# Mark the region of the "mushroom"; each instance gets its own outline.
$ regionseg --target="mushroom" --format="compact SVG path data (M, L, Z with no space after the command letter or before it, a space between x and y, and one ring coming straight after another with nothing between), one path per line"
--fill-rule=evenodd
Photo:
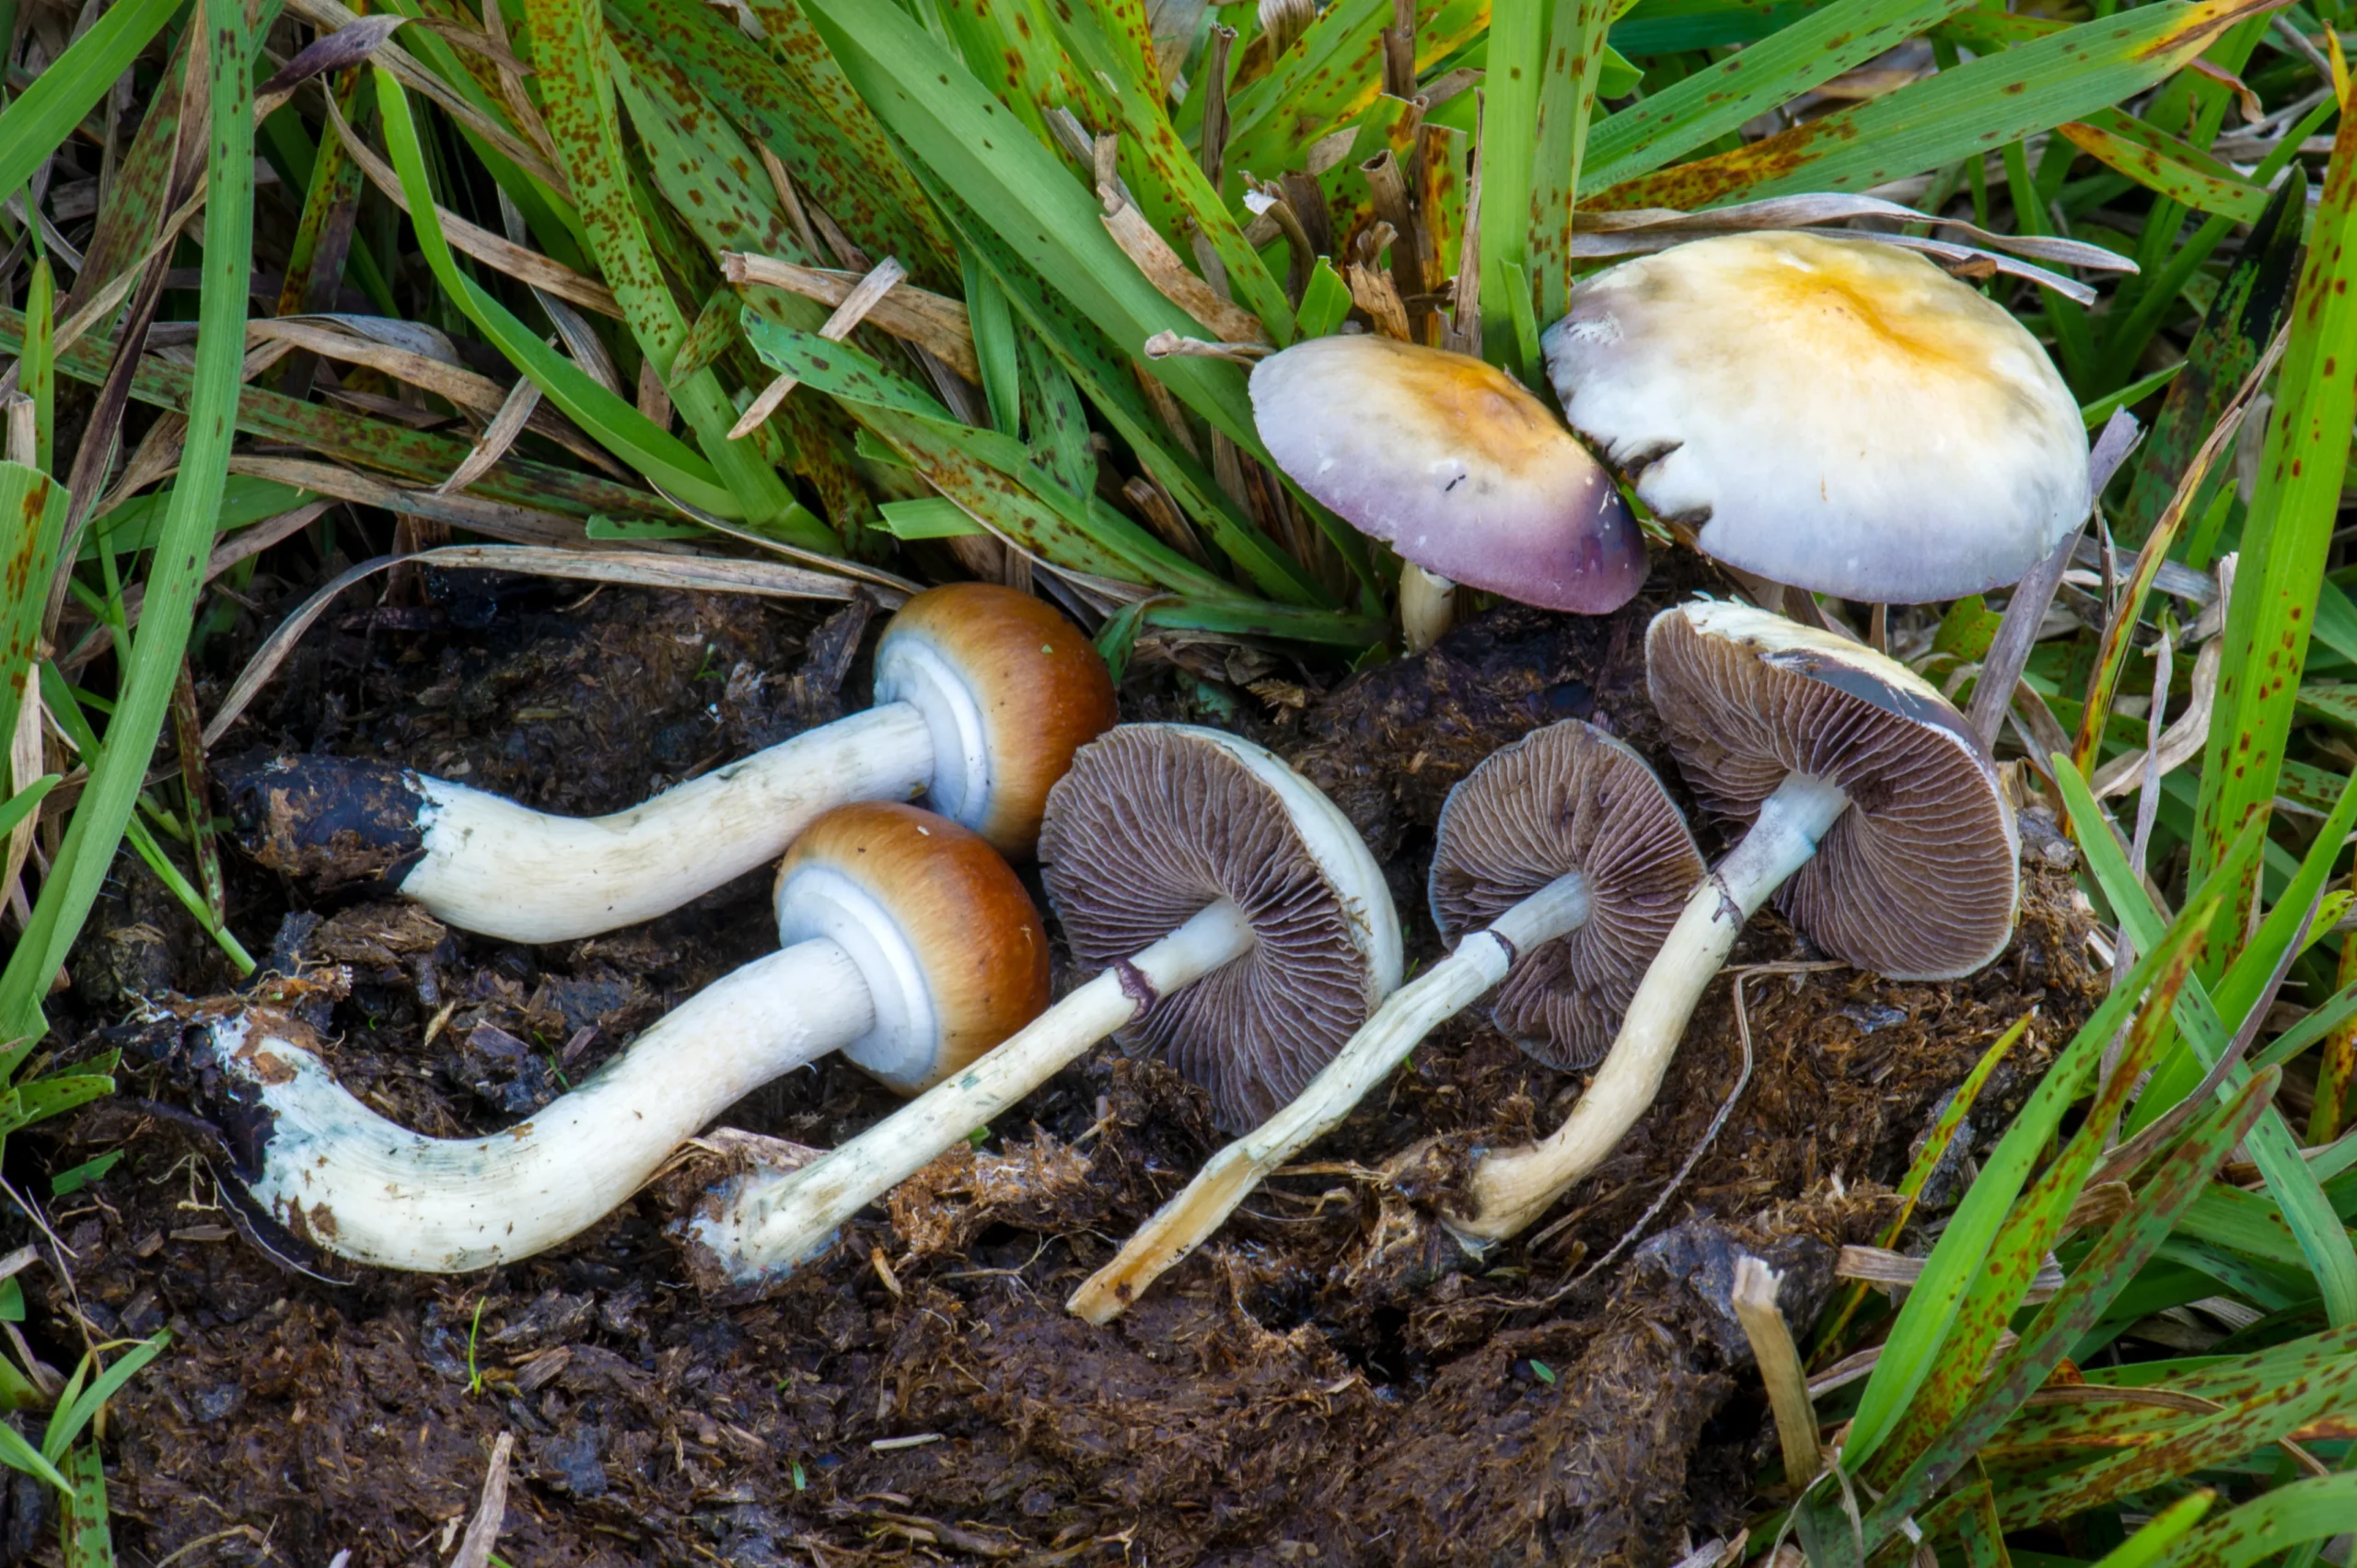
M1248 379L1257 428L1276 462L1308 494L1364 533L1389 542L1404 562L1399 598L1408 651L1420 652L1446 629L1455 582L1546 608L1599 615L1632 598L1648 571L1642 534L1610 478L1534 394L1495 367L1470 356L1367 334L1309 339L1259 362Z
M1548 366L1569 424L1630 480L1639 499L1709 556L1760 579L1865 602L1919 602L1952 598L2013 583L2058 547L2090 507L2087 437L2077 404L2038 342L2003 308L1915 253L1874 242L1770 231L1703 238L1617 264L1573 287L1570 313L1541 340Z
M677 1146L750 1090L834 1049L894 1089L911 1094L962 1068L1038 1014L1049 998L1045 932L1017 877L981 838L942 817L900 803L842 806L813 821L782 862L774 897L782 950L735 970L671 1012L586 1081L517 1127L474 1139L431 1139L399 1127L337 1085L299 1020L240 1009L188 1038L192 1062L225 1110L241 1175L253 1197L292 1232L330 1252L387 1268L451 1272L510 1262L566 1240L624 1202Z
M688 1229L700 1271L744 1285L777 1278L822 1249L845 1219L1011 1106L1109 1035L1133 1050L1155 1050L1209 1092L1223 1124L1248 1124L1295 1095L1399 981L1402 954L1397 921L1380 869L1338 807L1268 751L1223 732L1180 726L1136 725L1119 727L1083 749L1051 796L1040 846L1048 889L1076 964L1100 971L1000 1047L821 1160L784 1175L756 1173L726 1187Z
M1083 633L1040 600L999 586L962 583L924 591L907 601L878 641L872 708L795 737L623 811L590 819L547 815L490 793L370 761L312 756L272 763L239 782L232 796L242 835L266 866L325 881L372 876L458 927L522 943L549 943L593 935L662 914L774 858L819 813L848 801L919 797L1017 860L1032 854L1046 795L1077 748L1115 722L1113 687L1102 660Z
M2013 811L1987 753L1960 714L1910 669L1852 642L1744 605L1701 600L1663 611L1647 632L1648 688L1686 779L1711 811L1746 827L1744 838L1693 890L1636 991L1608 1055L1560 1129L1538 1144L1485 1153L1472 1173L1470 1214L1451 1218L1457 1234L1478 1243L1515 1235L1606 1157L1652 1101L1694 1006L1749 916L1769 896L1817 947L1844 962L1901 981L1960 978L1992 960L2011 938L2016 907L2018 836Z
M1494 988L1491 1018L1530 1055L1557 1067L1592 1064L1610 1040L1621 1012L1704 866L1681 816L1647 764L1624 743L1577 719L1544 727L1491 755L1453 789L1444 806L1428 887L1434 919L1455 952L1388 999L1300 1096L1251 1132L1221 1151L1069 1299L1068 1309L1095 1323L1109 1321L1211 1234L1269 1174L1344 1119L1435 1026Z

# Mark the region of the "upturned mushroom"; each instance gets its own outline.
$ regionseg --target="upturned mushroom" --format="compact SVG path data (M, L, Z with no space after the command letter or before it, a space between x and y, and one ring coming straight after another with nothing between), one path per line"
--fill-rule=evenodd
M944 818L904 804L877 802L842 806L813 821L781 864L774 897L782 950L736 970L669 1013L588 1080L518 1126L472 1140L424 1138L373 1111L337 1084L299 1020L245 1009L212 1017L185 1034L182 1045L231 1135L242 1180L261 1206L297 1237L343 1257L391 1269L451 1272L512 1262L568 1239L622 1203L679 1144L750 1090L834 1049L892 1088L911 1094L959 1070L1036 1016L1049 1000L1045 932L1017 877L982 839Z
M1209 1093L1221 1121L1247 1125L1295 1094L1399 981L1402 950L1396 917L1380 869L1346 819L1324 796L1266 750L1223 732L1177 726L1120 726L1083 749L1051 796L1040 845L1048 889L1076 964L1100 972L997 1049L820 1160L783 1175L754 1173L726 1186L686 1228L699 1272L744 1286L776 1279L824 1248L843 1222L1110 1035L1132 1050L1156 1051Z
M1453 789L1442 811L1428 889L1434 921L1455 951L1387 1001L1298 1098L1213 1158L1069 1299L1068 1309L1097 1324L1109 1320L1215 1230L1262 1179L1345 1118L1435 1026L1490 992L1492 1020L1533 1057L1555 1066L1587 1066L1605 1051L1629 999L1705 866L1681 816L1647 764L1622 742L1579 720L1568 720L1538 730L1491 755Z
M1863 601L1925 603L2014 584L2077 527L2089 508L2087 436L2075 401L2036 339L2003 308L1915 253L1874 242L1771 231L1702 238L1612 266L1577 284L1568 315L1541 339L1550 374L1570 425L1616 467L1648 507L1707 554L1759 579Z
M1610 477L1537 397L1498 369L1477 358L1370 334L1310 339L1259 362L1248 380L1257 429L1276 461L1304 490L1362 532L1389 543L1403 561L1399 601L1408 650L1419 653L1447 627L1454 585L1460 582L1535 606L1595 614L1615 610L1633 597L1648 571L1643 536Z
M1017 860L1032 854L1046 796L1076 749L1115 722L1114 694L1108 671L1088 638L1051 608L1029 596L993 585L956 584L910 598L880 638L875 660L875 705L608 816L583 819L542 813L491 793L375 762L311 755L272 763L238 782L231 798L242 837L264 865L319 882L371 877L459 928L523 943L548 943L588 935L658 916L776 857L816 816L850 800L920 798Z
M1959 713L1911 670L1861 645L1747 606L1704 600L1678 605L1656 617L1647 633L1648 687L1685 778L1712 812L1745 828L1743 839L1693 890L1632 997L1609 1052L1564 1122L1544 1141L1484 1154L1473 1171L1469 1209L1449 1220L1459 1236L1479 1243L1515 1235L1608 1155L1653 1099L1695 1005L1752 912L1770 897L1818 947L1840 960L1895 980L1938 981L1968 975L1993 959L2011 937L2016 909L2018 837L2014 814L1988 755Z

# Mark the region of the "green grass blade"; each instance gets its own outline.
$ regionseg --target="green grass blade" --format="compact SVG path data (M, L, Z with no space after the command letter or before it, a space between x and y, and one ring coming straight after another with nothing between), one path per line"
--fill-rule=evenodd
M2155 1568L2177 1543L2208 1514L2218 1496L2214 1492L2201 1491L2178 1498L2145 1522L2134 1534L2099 1561L2093 1568Z
M2194 865L2204 869L2216 863L2223 842L2271 807L2348 466L2352 419L2357 417L2357 303L2349 291L2357 271L2357 114L2342 115L2291 319L2291 336L2278 380L2277 398L2243 535L2242 561L2227 618L2223 659L2202 767ZM2246 884L2229 903L2223 930L2237 936L2256 888Z
M47 474L21 464L0 461L0 539L6 539L5 570L0 578L10 589L0 607L0 738L14 736L19 708L39 655L48 585L52 581L69 504L64 486L53 482Z
M595 0L531 0L528 6L541 87L543 116L559 162L572 185L585 237L641 351L665 378L689 330L633 203L631 178L623 157L610 49ZM842 548L831 530L796 504L782 480L749 444L726 439L738 413L714 374L707 370L689 377L670 390L677 410L701 440L705 459L736 498L727 513L806 548L826 552Z
M214 534L213 506L221 494L236 423L252 256L253 140L250 52L243 0L206 0L202 23L211 33L211 127L199 320L191 414L170 510L146 579L145 607L105 739L37 902L0 979L0 1038L38 1037L45 1028L40 1004L105 880L152 757L177 679Z
M2325 1477L2313 1477L2281 1486L2191 1531L2165 1561L2166 1568L2247 1568L2303 1544L2346 1533L2357 1516L2357 1473Z
M2270 1106L2249 1136L2249 1149L2271 1197L2305 1262L2315 1275L2329 1319L2338 1325L2357 1322L2357 1253L2280 1111ZM2083 781L2058 753L2056 782L2090 871L2119 919L2122 934L2141 947L2162 936L2162 922ZM2188 984L2177 1010L2177 1027L2205 1072L2228 1048L2230 1030L2199 981ZM2230 852L2204 878L2204 887L2238 888L2250 873L2249 842L2265 837L2260 821L2245 825ZM2141 1125L2169 1104L2148 1086L2144 1099L2160 1103L2150 1112L2141 1101L2136 1121ZM2229 1074L2221 1093L2252 1078L2247 1063ZM2286 935L2278 935L2271 949L2254 944L2248 956L2281 951ZM2257 998L2251 992L2244 1001L2245 1011ZM2181 913L2171 931L2185 923Z
M1127 354L1135 354L1155 331L1199 335L1201 327L1156 290L1101 226L1097 201L1061 161L982 89L964 65L896 7L851 0L804 0L804 8L833 47L835 57L864 99L939 182L960 198L1030 268ZM1255 459L1267 459L1250 421L1242 374L1234 365L1205 358L1169 356L1146 366L1189 406Z
M2141 546L2161 516L2193 458L2272 338L2290 302L2297 273L2306 187L2305 172L2295 168L2277 190L2224 280L2188 349L2184 372L2175 380L2140 454L2130 494L2114 526L2116 542L2131 549ZM2202 496L2197 495L2188 513L2199 517L2207 509ZM2212 475L2211 488L2223 483L2223 476Z
M39 74L32 84L0 111L0 192L18 192L41 164L73 135L83 120L180 7L180 0L121 0Z
M116 1568L102 1454L95 1441L75 1446L64 1458L64 1469L71 1478L59 1516L60 1545L63 1568Z
M702 457L547 344L460 270L436 219L423 150L405 92L389 73L374 66L388 153L409 197L413 226L430 270L462 314L553 402L593 436L655 483L691 505L728 518L741 515L737 498Z
M1694 211L1742 195L1756 198L1804 192L1864 190L1999 147L2116 103L2181 69L2237 21L2273 0L2163 0L1980 58L1861 105L1839 110L1742 147L1614 186L1591 204L1611 208L1663 206Z
M1538 319L1550 324L1567 312L1572 278L1571 244L1573 208L1591 132L1590 122L1605 54L1613 0L1559 0L1547 44L1538 114L1538 141L1527 262L1536 277Z
M1481 335L1485 358L1527 381L1540 368L1524 357L1515 325L1514 296L1527 292L1527 281L1538 123L1541 60L1549 9L1546 0L1494 0L1488 41L1492 56L1511 63L1485 77L1486 106L1480 148L1479 235Z
M1133 64L1136 50L1119 46L1086 8L1061 7L1055 15L1056 27L1078 71L1106 94L1122 134L1119 151L1128 184L1165 238L1184 256L1189 249L1178 225L1190 221L1204 238L1225 272L1234 300L1259 317L1278 347L1292 342L1295 334L1294 313L1283 291L1167 120L1158 92L1141 79Z
M1737 129L1747 122L1898 45L1970 4L1972 0L1840 0L1624 109L1593 127L1583 183L1596 191L1643 176Z
M33 404L35 435L31 466L44 472L53 471L53 444L55 429L56 367L53 344L55 292L53 274L45 255L35 261L28 292L26 317L28 327L19 369L19 389Z
M2198 944L2189 940L2171 949L2171 956L2151 981L2111 1074L2088 1108L2080 1129L2026 1190L1991 1244L1942 1344L1940 1362L1922 1381L1877 1455L1873 1481L1887 1480L1908 1461L1927 1450L1958 1412L1974 1398L1984 1367L2048 1251L2059 1238L2068 1214L2109 1144L2109 1134L2165 1035L2170 1012L2189 978Z
M2146 992L2188 945L2200 940L2210 906L2197 901L2192 915L2181 915L2171 931L2143 947L2144 956L2060 1055L1983 1167L1943 1234L1900 1313L1860 1400L1844 1450L1844 1469L1857 1474L1896 1429L1944 1353L1957 1317L2039 1155L2107 1043Z
M1987 1380L1980 1383L1969 1406L1877 1501L1865 1518L1869 1546L1896 1535L1901 1524L1996 1434L2168 1236L2184 1212L2209 1183L2211 1175L2261 1113L2277 1083L2276 1074L2258 1074L2191 1128L2139 1193L2133 1207L2102 1235ZM2021 1525L2020 1490L2009 1487L1999 1502L2006 1527Z
M2269 192L2249 182L2200 149L2118 110L2107 108L2057 127L2058 134L2102 164L2123 174L2140 185L2183 206L2243 224L2256 224L2268 204Z
M73 1482L27 1440L7 1424L0 1423L0 1464L37 1477L66 1493L73 1492Z

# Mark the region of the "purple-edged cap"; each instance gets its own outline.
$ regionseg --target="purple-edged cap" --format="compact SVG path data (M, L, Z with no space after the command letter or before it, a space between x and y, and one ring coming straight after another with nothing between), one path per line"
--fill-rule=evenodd
M1480 359L1372 335L1310 339L1260 362L1249 384L1258 430L1277 463L1306 491L1364 533L1389 543L1401 557L1440 576L1533 605L1596 615L1615 610L1635 596L1648 570L1641 532L1608 475L1529 390Z

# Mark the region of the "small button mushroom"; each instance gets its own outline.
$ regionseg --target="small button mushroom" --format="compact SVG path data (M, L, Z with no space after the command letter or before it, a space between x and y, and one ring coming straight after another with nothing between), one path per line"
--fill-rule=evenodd
M1345 1118L1440 1023L1495 987L1491 1017L1527 1052L1553 1065L1585 1064L1603 1052L1639 980L1705 868L1682 817L1647 764L1623 743L1576 719L1540 729L1492 754L1453 789L1443 809L1428 887L1434 920L1455 952L1387 1001L1300 1096L1244 1138L1222 1150L1068 1300L1068 1309L1095 1323L1109 1321L1211 1234L1267 1176Z
M458 927L527 944L570 940L654 918L775 858L818 814L850 800L923 798L1015 859L1031 855L1047 793L1078 748L1116 720L1110 678L1089 639L1044 602L1000 586L959 583L917 594L895 615L877 645L873 708L795 737L623 811L590 819L547 815L490 793L375 762L312 756L274 762L238 782L231 799L242 838L264 865L296 876L349 877L357 866Z
M1585 279L1572 290L1570 313L1541 340L1551 378L1571 425L1629 479L1639 499L1711 557L1769 582L1872 603L1948 600L2015 582L2078 525L2089 508L2088 442L2076 402L2037 341L2008 312L1917 254L1886 245L1774 231L1713 237L1623 262Z
M1411 652L1419 652L1447 628L1451 584L1462 583L1539 607L1596 614L1617 609L1635 595L1648 569L1642 534L1610 478L1536 396L1506 375L1477 358L1372 335L1348 335L1306 341L1258 363L1248 381L1257 428L1278 464L1306 492L1364 534L1389 542L1404 562L1399 596L1404 636Z
M674 1010L586 1081L517 1127L472 1140L424 1138L376 1113L339 1086L295 1020L245 1009L217 1017L186 1040L194 1066L222 1101L250 1194L291 1231L330 1252L389 1269L453 1272L512 1262L568 1239L628 1199L679 1144L750 1090L834 1049L896 1090L911 1094L962 1068L1038 1014L1049 1001L1047 937L1019 879L982 839L944 818L907 805L875 802L841 807L813 821L782 863L774 896L782 950L736 970Z
M824 1248L844 1220L1010 1107L1109 1035L1158 1052L1209 1092L1223 1123L1246 1126L1298 1091L1400 980L1401 950L1397 921L1380 869L1339 809L1271 753L1223 732L1163 724L1120 726L1083 749L1051 796L1040 844L1046 882L1075 962L1101 971L997 1049L824 1158L788 1173L742 1177L686 1227L700 1270L746 1286L779 1278Z
M1746 827L1745 837L1694 890L1635 991L1610 1051L1562 1127L1538 1144L1487 1153L1474 1169L1470 1212L1450 1221L1462 1237L1491 1241L1515 1234L1605 1158L1652 1102L1694 1006L1751 913L1770 896L1815 944L1839 959L1898 980L1946 980L1970 973L1994 958L2011 937L2017 898L2018 830L1991 760L1960 714L1913 671L1861 645L1746 606L1698 600L1662 612L1647 633L1648 686L1683 772L1712 811Z

